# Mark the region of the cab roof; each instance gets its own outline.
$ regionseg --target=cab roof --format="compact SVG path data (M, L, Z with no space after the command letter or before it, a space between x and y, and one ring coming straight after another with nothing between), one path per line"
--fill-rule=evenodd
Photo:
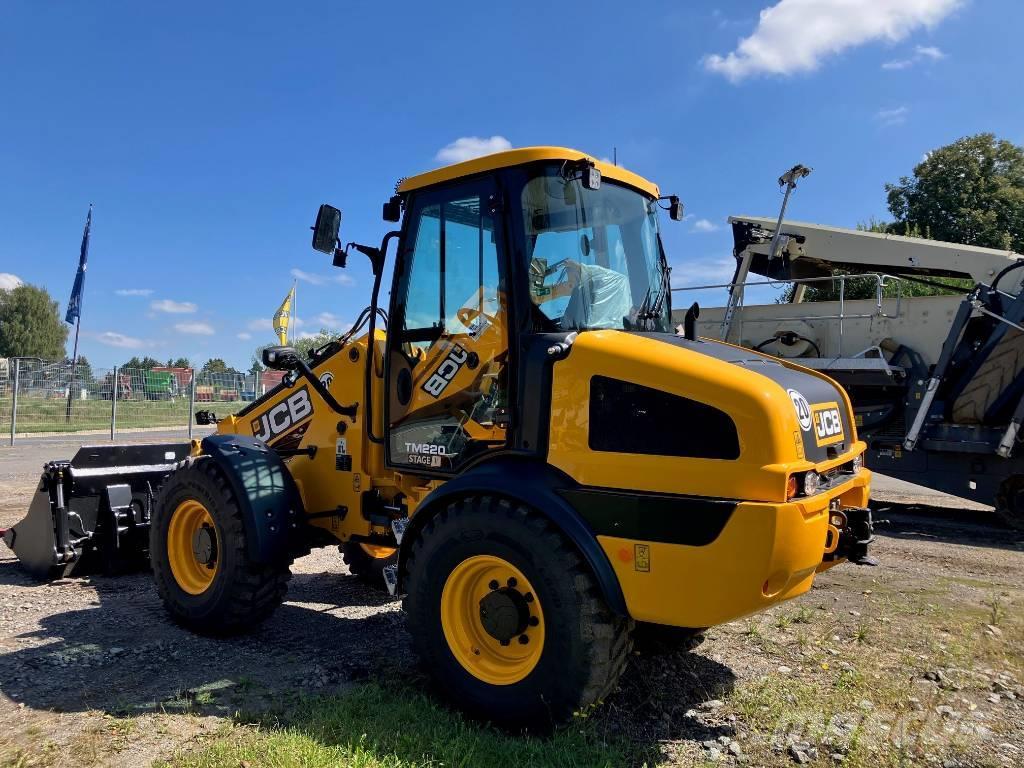
M504 168L540 161L576 161L582 159L590 160L604 177L630 186L645 194L656 198L660 196L659 188L653 183L634 173L619 166L604 162L577 150L560 147L539 146L508 150L457 163L410 177L401 181L397 189L398 194L405 193L464 177Z

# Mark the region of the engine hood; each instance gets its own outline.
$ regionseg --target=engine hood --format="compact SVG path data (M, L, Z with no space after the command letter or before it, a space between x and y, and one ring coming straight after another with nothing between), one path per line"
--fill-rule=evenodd
M815 463L829 460L848 451L857 438L846 395L836 382L820 374L755 351L713 340L704 339L693 341L676 334L644 332L630 332L631 335L645 338L734 365L777 385L786 391L791 400L805 458Z

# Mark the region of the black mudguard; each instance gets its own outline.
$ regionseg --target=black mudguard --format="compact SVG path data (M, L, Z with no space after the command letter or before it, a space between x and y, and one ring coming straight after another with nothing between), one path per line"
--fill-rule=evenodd
M305 552L303 529L304 509L300 494L289 469L280 456L259 439L250 436L229 434L214 434L202 439L202 452L218 464L232 488L240 506L250 558L259 563L277 562Z
M588 564L610 609L619 615L628 616L624 596L612 566L589 525L558 491L576 487L576 483L563 473L547 464L526 458L506 456L489 460L446 482L427 496L418 507L402 537L399 563L405 562L412 544L421 529L435 513L457 498L475 494L496 495L520 502L543 514L566 536L572 541ZM398 586L400 592L402 573Z

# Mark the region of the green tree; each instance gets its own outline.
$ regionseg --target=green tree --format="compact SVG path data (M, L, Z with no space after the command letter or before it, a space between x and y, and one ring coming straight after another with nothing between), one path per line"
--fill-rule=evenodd
M297 339L293 345L294 347L304 359L308 359L311 355L312 350L323 346L337 338L338 334L331 331L323 327L318 333L305 337Z
M168 358L165 367L172 368L192 368L191 364L188 358L180 357L176 359Z
M312 350L321 347L338 338L339 334L323 327L318 333L296 339L291 345L304 359L309 359ZM261 345L254 350L251 359L254 366L258 364L262 371L262 354L266 348L279 345L273 343ZM250 373L254 372L251 367Z
M156 367L162 367L163 364L158 360L147 355L141 359L134 355L120 367L125 368L144 370L150 370Z
M241 375L238 370L226 364L224 360L220 358L212 358L207 360L202 367L201 371L204 373L217 374L232 374Z
M75 375L77 380L87 386L92 386L94 382L94 375L90 363L84 355L79 355L77 363L75 367ZM64 364L70 369L73 362L70 357L65 357Z
M889 210L895 218L895 226L925 230L932 239L1024 252L1024 149L989 132L960 139L931 152L914 168L912 177L901 177L898 183L886 185Z
M65 357L65 346L69 329L62 321L58 313L58 305L45 289L33 285L23 284L9 290L0 290L0 357L37 357L49 360L59 360Z

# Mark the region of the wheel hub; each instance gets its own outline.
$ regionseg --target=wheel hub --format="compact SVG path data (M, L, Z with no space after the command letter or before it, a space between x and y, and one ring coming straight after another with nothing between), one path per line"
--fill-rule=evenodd
M540 597L524 573L507 560L492 554L471 555L455 567L447 577L441 595L441 625L449 649L461 666L476 678L492 685L510 685L525 679L538 664L545 649L544 613Z
M198 563L211 568L217 559L216 542L215 534L208 524L203 524L195 533L193 537L192 544L193 553Z
M527 630L530 618L529 606L524 596L515 588L503 587L487 594L480 602L480 621L487 634L500 642L506 643Z

